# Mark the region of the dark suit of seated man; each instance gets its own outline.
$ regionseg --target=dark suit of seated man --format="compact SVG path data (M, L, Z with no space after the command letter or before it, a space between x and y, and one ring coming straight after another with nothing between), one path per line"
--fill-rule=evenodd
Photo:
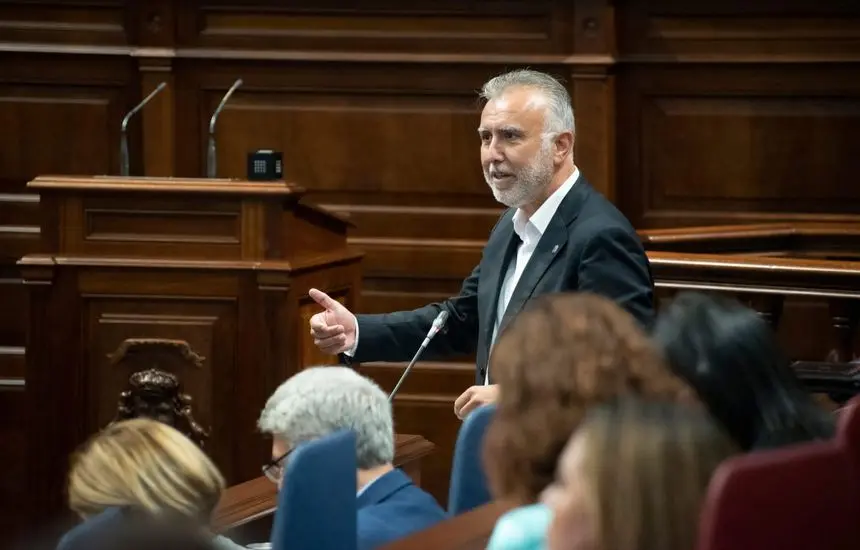
M394 469L376 480L359 493L357 504L358 508L358 550L370 550L429 527L445 518L445 514L432 496L414 485L409 477L398 469Z
M303 370L283 383L268 400L258 422L261 432L273 435L272 460L264 470L266 476L280 487L283 480L284 465L293 449L300 443L320 438L342 430L352 430L356 433L357 485L357 525L359 550L370 550L429 527L445 519L447 515L432 496L413 484L409 477L393 466L395 449L392 410L387 396L376 383L346 367L314 367Z
M653 280L644 248L633 227L620 211L588 183L573 161L575 126L570 97L565 87L549 75L524 69L497 76L484 85L481 96L486 100L478 132L484 177L496 200L508 207L493 228L479 264L465 280L458 296L411 311L357 316L321 291L311 288L310 297L326 310L312 317L309 328L317 346L325 353L341 354L342 361L409 361L427 334L436 316L443 310L449 314L446 330L436 336L422 358L427 359L476 354L476 382L455 401L455 413L462 418L475 408L496 400L497 392L489 362L490 351L497 336L534 295L574 291L595 293L613 299L647 327L653 320Z

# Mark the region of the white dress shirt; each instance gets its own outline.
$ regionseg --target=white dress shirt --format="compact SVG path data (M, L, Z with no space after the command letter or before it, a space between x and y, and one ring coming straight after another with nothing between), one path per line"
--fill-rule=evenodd
M512 219L514 231L521 241L518 247L514 261L510 262L503 280L500 291L491 342L491 349L494 344L506 310L519 280L530 260L540 240L561 203L579 178L579 171L576 167L570 177L555 191L544 202L530 218L522 209L517 209ZM484 384L489 385L489 364L485 375Z

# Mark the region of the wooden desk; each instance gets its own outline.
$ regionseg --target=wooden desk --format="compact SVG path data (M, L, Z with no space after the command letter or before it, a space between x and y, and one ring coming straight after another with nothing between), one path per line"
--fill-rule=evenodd
M224 494L215 515L214 523L218 531L224 532L236 542L245 543L268 540L271 530L272 519L277 505L277 490L275 485L264 476L229 487ZM395 438L396 451L394 464L410 476L415 483L420 486L421 480L421 460L431 453L435 447L432 443L417 435L397 434Z
M498 518L513 508L512 504L502 501L495 501L457 516L411 536L382 547L381 550L484 550Z

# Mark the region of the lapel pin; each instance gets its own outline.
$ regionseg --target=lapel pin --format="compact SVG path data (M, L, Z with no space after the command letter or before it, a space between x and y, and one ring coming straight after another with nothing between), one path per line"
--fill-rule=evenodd
M559 246L557 243L552 249L551 253L554 254L559 250Z

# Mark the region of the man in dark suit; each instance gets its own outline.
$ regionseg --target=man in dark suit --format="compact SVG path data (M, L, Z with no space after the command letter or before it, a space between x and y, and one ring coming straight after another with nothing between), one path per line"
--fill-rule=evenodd
M566 88L547 74L523 69L495 77L484 85L481 96L487 100L478 130L484 176L496 199L508 207L492 230L480 263L464 281L459 296L415 310L379 315L355 315L323 293L312 288L309 295L326 310L312 317L309 328L317 346L324 352L343 355L345 361L409 361L429 331L434 318L443 309L449 312L447 326L427 348L425 358L476 353L476 385L466 390L455 402L455 413L461 418L479 406L496 400L497 392L488 366L491 347L498 334L534 295L566 291L584 291L611 297L647 327L653 320L653 280L642 244L631 224L611 203L591 187L575 165L573 157L575 129L572 106Z

